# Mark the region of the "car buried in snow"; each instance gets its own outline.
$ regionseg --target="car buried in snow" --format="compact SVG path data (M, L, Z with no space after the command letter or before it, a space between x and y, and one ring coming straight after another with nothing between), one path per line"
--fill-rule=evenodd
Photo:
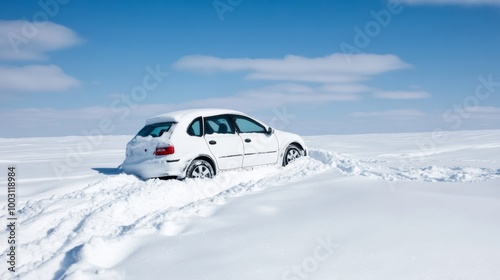
M297 158L306 155L307 151L303 139L295 134L276 130L245 114L237 111L222 109L192 109L172 112L154 117L147 120L145 125L127 145L126 150L126 158L120 167L125 173L135 175L143 179L154 178L211 178L222 171L265 165L286 165Z

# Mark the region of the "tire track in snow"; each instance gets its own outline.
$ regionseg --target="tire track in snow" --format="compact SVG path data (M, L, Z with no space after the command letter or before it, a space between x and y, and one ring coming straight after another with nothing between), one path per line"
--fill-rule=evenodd
M20 203L18 215L21 231L19 250L23 258L17 269L16 276L26 279L46 279L49 275L39 272L48 271L54 274L51 278L57 279L79 271L85 267L93 271L100 267L110 267L122 259L103 260L96 264L93 259L103 252L96 244L105 248L106 244L118 240L124 241L127 236L136 236L146 234L177 234L182 228L175 229L176 222L201 211L203 207L212 204L220 204L233 197L264 189L270 185L284 183L327 170L327 166L320 162L311 158L303 158L284 168L271 166L257 168L244 172L224 172L210 180L163 181L158 179L142 181L132 176L122 174L104 179L88 186L81 190L45 199ZM126 248L130 245L126 242L118 247ZM4 239L7 233L4 229L0 234ZM3 272L2 279L12 276Z

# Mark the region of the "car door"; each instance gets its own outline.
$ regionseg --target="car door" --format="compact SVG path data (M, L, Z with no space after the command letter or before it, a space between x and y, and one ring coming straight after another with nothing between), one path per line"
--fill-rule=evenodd
M278 141L275 134L267 132L267 128L255 120L245 116L237 115L232 115L233 121L238 130L239 134L243 143L244 148L243 167L255 166L256 165L272 164L276 163L278 159Z
M216 160L219 169L224 170L242 167L243 157L243 142L236 132L234 127L228 115L217 115L217 116L204 117L204 138L212 154Z

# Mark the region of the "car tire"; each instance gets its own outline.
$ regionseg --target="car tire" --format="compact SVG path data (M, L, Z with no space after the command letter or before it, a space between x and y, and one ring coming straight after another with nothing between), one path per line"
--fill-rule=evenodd
M283 158L283 166L285 166L289 164L289 163L302 156L303 154L301 149L295 145L294 144L290 144L285 151Z
M187 178L191 178L208 179L212 178L215 174L213 168L211 164L205 160L199 159L197 159L192 162L187 171Z

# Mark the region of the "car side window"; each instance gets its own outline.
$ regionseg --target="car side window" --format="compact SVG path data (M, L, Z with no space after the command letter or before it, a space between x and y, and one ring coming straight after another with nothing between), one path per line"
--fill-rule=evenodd
M266 128L262 125L254 120L251 119L247 117L241 116L237 116L237 114L234 118L236 125L241 133L266 133Z
M210 117L205 118L205 133L207 134L211 134L215 133L220 134L234 134L235 132L233 126L231 125L228 117L224 115L220 116L216 116Z
M188 128L187 133L192 136L198 136L198 137L202 136L202 126L201 117L199 117L195 119Z

